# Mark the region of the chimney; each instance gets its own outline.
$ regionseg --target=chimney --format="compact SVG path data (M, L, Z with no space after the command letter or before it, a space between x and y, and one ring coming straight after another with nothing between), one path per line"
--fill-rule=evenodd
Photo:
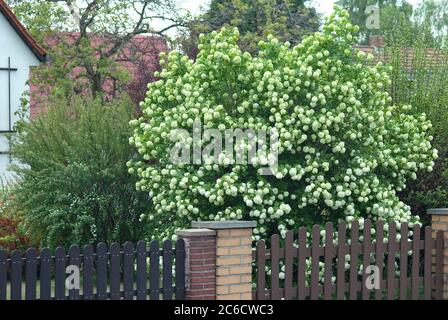
M384 47L384 38L382 36L376 35L371 35L369 38L369 45L372 47L376 48L380 48Z

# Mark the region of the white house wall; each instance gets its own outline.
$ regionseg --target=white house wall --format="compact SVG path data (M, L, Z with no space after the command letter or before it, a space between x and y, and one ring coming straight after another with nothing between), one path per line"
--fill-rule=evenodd
M8 59L10 56L11 64L11 68L17 68L17 71L10 72L11 78L11 102L12 126L17 119L14 113L18 110L23 93L28 90L27 82L29 78L30 66L38 66L40 62L15 30L9 23L4 16L0 13L0 68L8 68ZM0 71L0 131L9 131L8 102L8 71ZM7 167L9 163L9 155L1 152L10 150L4 134L0 134L0 176L10 175L7 171Z

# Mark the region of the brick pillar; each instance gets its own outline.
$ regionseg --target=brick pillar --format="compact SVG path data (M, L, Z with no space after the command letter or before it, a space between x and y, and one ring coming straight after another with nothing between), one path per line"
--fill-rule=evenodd
M185 242L186 252L186 300L214 300L216 297L215 266L216 246L216 231L207 229L189 229L187 230L180 230L176 233L179 238L183 238Z
M216 222L193 222L192 226L198 228L204 228L216 230L216 300L252 300L252 228L256 226L256 222L248 221L218 221Z
M430 209L426 211L432 217L431 224L433 230L436 231L440 230L444 231L444 252L443 265L444 263L443 270L443 296L444 300L448 300L448 208L442 208L438 209ZM433 231L433 237L435 234Z

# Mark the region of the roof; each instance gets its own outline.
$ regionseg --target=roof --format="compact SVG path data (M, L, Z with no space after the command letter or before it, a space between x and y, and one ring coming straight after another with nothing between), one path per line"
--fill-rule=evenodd
M446 64L448 57L447 51L445 50L434 48L414 48L410 47L394 48L386 46L383 38L379 36L369 38L369 44L365 45L357 45L353 47L364 52L373 54L375 58L373 64L380 62L391 63L393 58L399 53L399 57L401 66L407 69L413 69L416 64L422 67L438 67ZM424 56L424 65L421 65L421 60Z
M38 59L42 62L46 60L46 52L35 40L28 32L24 26L20 22L8 6L4 1L5 0L0 0L0 11L5 17L10 24L25 43Z
M367 46L353 46L357 49L366 53L371 53L375 57L372 64L375 64L379 62L392 63L392 61L398 54L401 67L411 70L416 66L431 68L436 68L446 64L448 60L448 55L446 51L440 49L432 48L417 49L404 47L402 48L395 48L386 47L382 48Z

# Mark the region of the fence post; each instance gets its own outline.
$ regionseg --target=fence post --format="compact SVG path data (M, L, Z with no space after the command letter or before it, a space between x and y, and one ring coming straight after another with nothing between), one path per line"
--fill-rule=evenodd
M215 267L216 243L216 231L208 229L189 229L185 230L180 230L176 232L177 236L184 239L186 254L185 266L186 294L185 296L186 300L214 300L216 296Z
M252 229L256 226L256 222L252 221L198 221L191 224L195 228L206 228L216 231L216 300L252 300Z
M431 215L431 226L434 232L440 230L444 231L444 251L443 256L444 254L443 261L443 299L448 301L448 208L439 208L437 209L428 209L427 212L428 215Z

